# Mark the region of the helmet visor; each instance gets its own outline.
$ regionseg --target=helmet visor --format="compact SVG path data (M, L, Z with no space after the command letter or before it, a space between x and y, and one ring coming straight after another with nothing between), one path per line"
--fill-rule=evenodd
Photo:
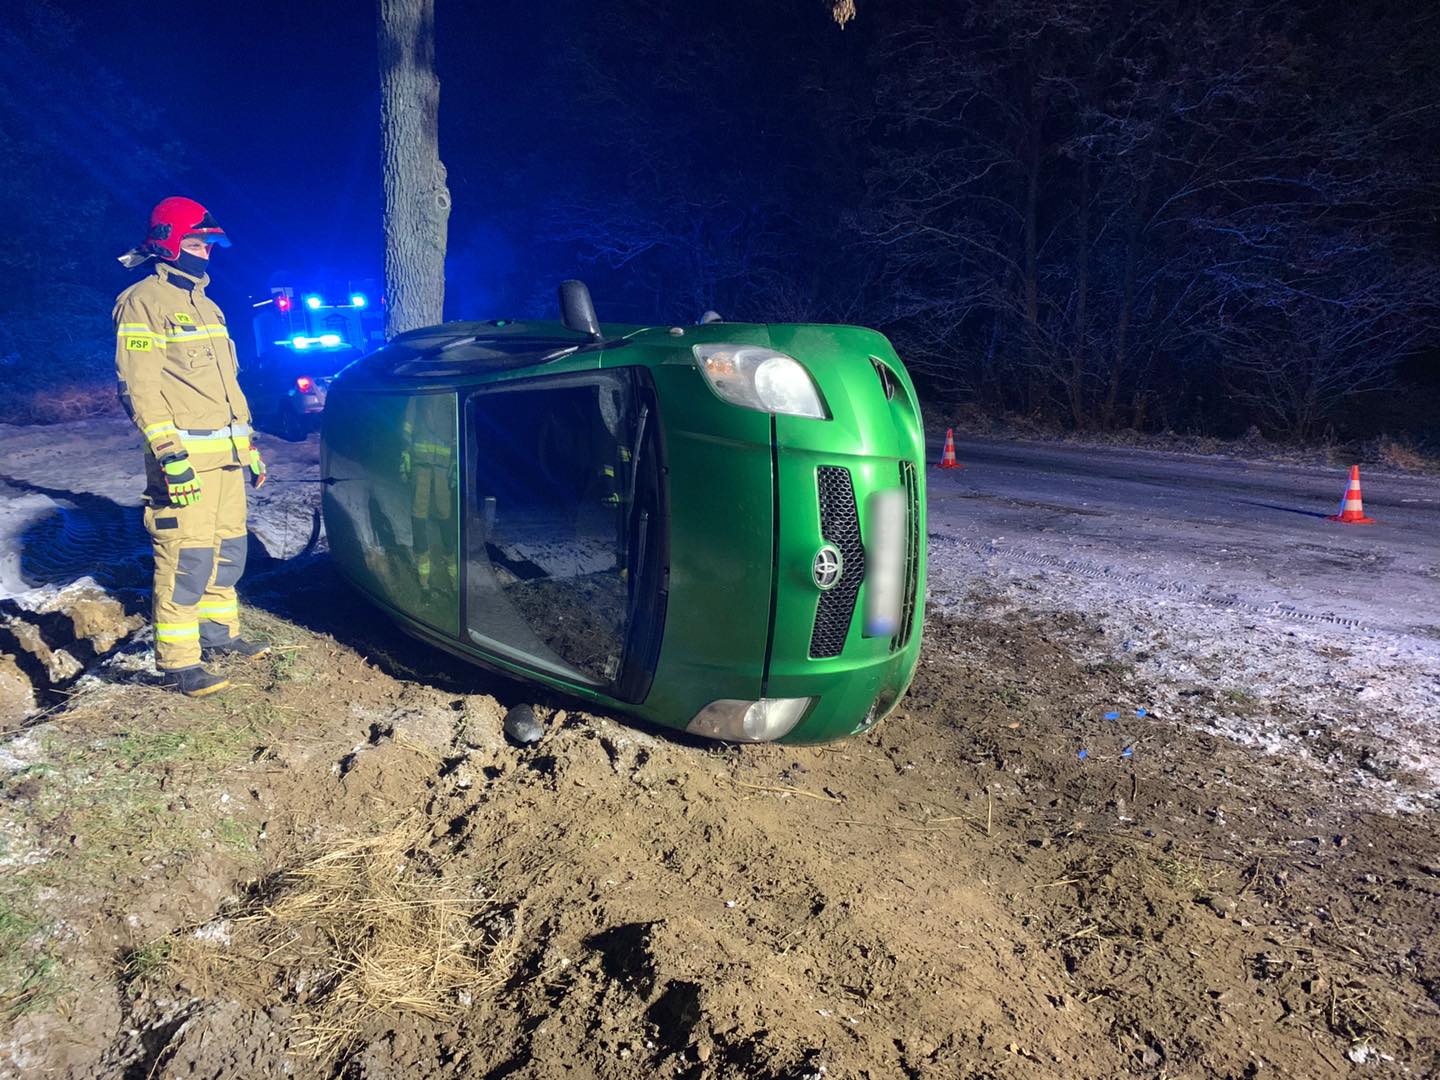
M230 241L212 214L207 211L199 222L186 232L183 238L198 237L207 243L216 244L225 247L230 246Z

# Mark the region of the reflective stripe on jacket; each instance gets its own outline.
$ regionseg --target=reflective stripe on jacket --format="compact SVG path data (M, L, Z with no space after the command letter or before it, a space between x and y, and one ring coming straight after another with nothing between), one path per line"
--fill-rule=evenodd
M116 363L121 401L146 440L149 451L159 458L186 449L196 470L245 463L248 459L251 412L237 381L238 360L222 311L204 292L209 277L194 280L166 262L157 262L153 273L121 293L115 305Z
M402 425L403 446L411 453L413 464L420 465L450 466L454 443L439 440L454 439L455 419L453 397L445 394L422 394L413 396L407 404Z

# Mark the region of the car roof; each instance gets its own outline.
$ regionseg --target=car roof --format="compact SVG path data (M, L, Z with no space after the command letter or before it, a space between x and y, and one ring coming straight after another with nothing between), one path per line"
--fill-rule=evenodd
M586 352L615 347L625 339L612 333L599 341L568 329L558 322L495 320L486 322L457 321L405 332L355 365L356 371L376 378L437 379L462 377L519 369ZM627 332L643 327L624 327Z
M343 376L358 383L400 385L413 392L457 383L484 382L497 375L522 369L545 367L558 373L601 363L599 354L625 350L627 363L653 364L666 362L697 344L725 342L785 348L803 337L832 339L837 333L851 338L851 346L871 347L870 338L884 340L874 331L859 327L822 324L779 324L720 322L683 326L603 323L600 339L570 329L557 321L500 319L489 321L455 321L406 332L347 367Z

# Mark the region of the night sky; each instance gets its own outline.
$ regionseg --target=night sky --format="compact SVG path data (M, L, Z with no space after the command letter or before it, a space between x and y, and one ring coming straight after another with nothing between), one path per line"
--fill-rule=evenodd
M357 267L362 277L379 271L381 202L373 10L370 4L349 4L350 12L317 19L318 4L209 5L153 0L139 19L132 5L105 5L65 0L88 58L115 70L163 109L167 122L187 144L187 168L170 182L174 190L134 191L123 196L134 213L137 242L149 207L164 195L181 192L205 203L226 228L234 246L216 252L216 292L232 294L241 279L251 288L263 286L269 273L299 262L315 269Z
M115 192L134 212L135 236L122 238L116 253L139 238L149 207L169 193L186 194L206 204L226 228L234 246L217 251L214 293L232 306L250 291L262 296L271 276L349 279L379 278L382 252L379 101L373 4L364 3L208 5L152 0L138 19L132 6L62 0L56 5L72 17L87 61L109 68L163 112L166 126L187 144L185 167L162 189ZM451 252L459 253L467 237L490 234L493 259L504 264L511 244L486 226L495 204L486 172L502 166L502 148L513 139L529 149L544 139L529 82L543 66L547 35L532 33L533 5L503 0L484 5L483 20L460 4L441 4L442 148L456 205L451 221Z
M453 199L446 269L446 318L553 316L555 282L575 275L589 281L603 322L687 322L711 307L736 320L855 322L886 331L930 398L1079 428L1173 430L1307 439L1397 431L1440 437L1440 8L1241 0L1227 6L1087 0L895 0L865 4L842 32L823 0L677 5L652 0L436 2L441 151ZM107 301L131 279L112 258L140 239L149 207L168 194L190 195L211 208L235 245L217 253L212 293L234 317L273 283L326 291L381 277L382 197L375 11L371 2L219 5L15 0L0 18L0 42L15 60L0 72L0 210L14 227L0 238L0 262L20 284L0 299L0 355L21 400L42 401L47 380L103 381ZM41 250L66 286L75 333L60 352L38 348L52 294L25 274Z

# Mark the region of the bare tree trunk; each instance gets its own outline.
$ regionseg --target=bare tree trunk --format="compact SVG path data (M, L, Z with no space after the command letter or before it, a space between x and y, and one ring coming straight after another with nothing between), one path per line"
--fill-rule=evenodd
M1086 415L1084 386L1086 371L1087 308L1089 279L1089 245L1090 161L1088 148L1080 161L1080 187L1077 220L1078 240L1076 258L1075 340L1073 346L1069 392L1072 418L1077 430L1086 427Z
M986 349L981 362L981 369L979 375L979 397L982 403L994 402L1004 408L1006 404L1003 390L999 388L995 375L997 350L1001 339L1002 309L998 304L992 309L992 324Z
M377 0L382 136L382 165L386 201L384 215L387 338L417 327L437 324L443 320L444 266L451 199L438 149L438 112L439 82L434 69L434 0Z
M1024 219L1024 303L1027 328L1027 350L1033 355L1038 347L1038 231L1037 220L1040 173L1040 127L1038 117L1027 135L1026 160L1027 177Z
M1028 113L1031 125L1025 136L1026 192L1025 196L1023 249L1025 334L1022 346L1027 375L1025 410L1034 413L1040 396L1038 370L1039 335L1038 320L1038 198L1040 178L1041 132L1037 106Z
M1141 242L1152 174L1148 171L1140 185L1127 232L1119 313L1115 330L1115 342L1107 389L1101 412L1101 423L1107 429L1114 429L1116 422L1116 407L1128 359L1129 335L1134 305L1137 264L1141 254Z

